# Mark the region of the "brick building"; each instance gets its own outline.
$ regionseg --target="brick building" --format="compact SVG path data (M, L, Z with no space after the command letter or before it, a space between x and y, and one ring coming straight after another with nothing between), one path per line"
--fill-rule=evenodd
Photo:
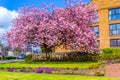
M98 31L99 35L98 33L99 36L98 39L100 43L100 47L101 49L105 48L120 47L120 0L93 0L90 2L95 3L96 3L98 7L99 18L97 23L93 24L93 28L97 29L95 30Z

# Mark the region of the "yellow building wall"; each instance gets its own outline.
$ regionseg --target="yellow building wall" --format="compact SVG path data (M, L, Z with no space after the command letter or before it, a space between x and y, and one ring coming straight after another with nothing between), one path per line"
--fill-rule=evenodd
M81 49L79 48L78 48L74 50L69 46L65 46L61 45L62 46L56 46L55 48L55 52L68 52L75 51L79 51Z
M101 49L106 48L110 48L110 39L118 39L119 38L120 40L120 36L110 36L110 32L109 25L111 24L120 23L120 20L114 20L110 21L109 18L109 9L118 8L120 8L120 0L91 0L91 3L95 3L98 7L99 18L99 22L92 25L95 26L99 26L99 38L98 39L100 43L100 47ZM60 47L56 47L55 52L64 52L73 51L70 49L66 49L62 47L64 46L58 46Z
M120 36L110 36L110 29L109 25L111 24L120 23L120 20L109 20L109 9L118 8L120 8L120 0L92 0L91 2L96 4L98 6L99 20L98 24L97 24L99 27L99 31L100 35L99 33L100 47L101 49L106 48L110 48L110 39L116 39L120 38Z
M100 44L100 48L109 48L110 46L110 37L109 26L108 21L109 23L108 10L109 9L104 9L99 11L99 17L100 15L99 20L99 34L100 38L99 36Z
M73 50L69 47L65 47L63 45L55 47L55 52L69 52Z

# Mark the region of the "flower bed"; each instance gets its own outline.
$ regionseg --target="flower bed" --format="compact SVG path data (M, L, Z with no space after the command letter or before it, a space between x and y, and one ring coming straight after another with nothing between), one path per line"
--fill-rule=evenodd
M53 74L57 74L72 75L79 75L94 76L104 76L104 69L99 67L100 66L93 66L95 65L92 66L87 69L80 69L76 67L74 68L54 68L40 67L36 68L30 67L16 68L0 68L0 71L17 72L32 73L38 73Z

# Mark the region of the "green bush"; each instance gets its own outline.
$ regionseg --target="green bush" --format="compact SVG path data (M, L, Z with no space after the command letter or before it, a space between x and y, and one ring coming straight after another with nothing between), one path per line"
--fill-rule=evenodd
M101 57L101 60L107 60L120 59L120 48L109 48L101 50L103 51L103 54L99 57Z
M50 54L50 61L94 61L105 60L109 60L120 59L120 48L106 48L108 49L104 49L102 50L102 54L95 54L97 53L91 54L83 52L76 51L68 52L54 53ZM32 57L32 55L28 55L24 58L28 61L32 60L36 61L40 61L47 60L46 58L46 54L39 54L41 55L36 55Z
M16 59L16 57L14 56L3 56L3 58L1 59L5 60Z
M94 53L94 54L85 53L85 52L74 51L72 52L67 53L68 57L69 55L69 60L76 61L97 61L99 57L99 54Z
M98 61L99 59L99 54L90 54L83 52L75 51L71 51L73 52L68 52L56 53L50 54L50 61ZM36 61L40 61L47 60L46 58L46 54L41 54L39 55L34 55L32 59L32 60Z
M31 61L32 59L32 54L28 54L30 55L26 55L25 58L26 61Z

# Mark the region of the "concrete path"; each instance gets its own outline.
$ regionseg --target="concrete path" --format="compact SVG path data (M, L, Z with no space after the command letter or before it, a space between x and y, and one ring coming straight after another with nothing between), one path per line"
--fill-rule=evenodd
M12 60L0 60L0 64L7 63L15 62L24 61L24 59L14 59Z
M105 67L105 76L107 77L111 77L120 78L120 64L111 64L106 66Z

